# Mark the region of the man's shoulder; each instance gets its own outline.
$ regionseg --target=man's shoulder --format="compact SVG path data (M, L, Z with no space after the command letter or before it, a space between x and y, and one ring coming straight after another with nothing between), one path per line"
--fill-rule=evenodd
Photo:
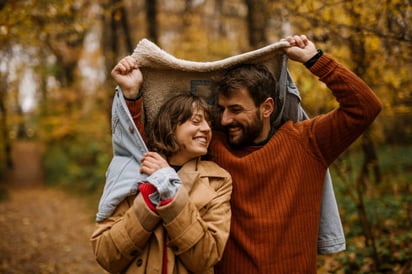
M272 139L281 138L286 136L288 137L292 137L294 136L298 138L299 137L303 135L306 135L312 123L313 123L313 119L309 119L307 120L295 122L293 121L288 121L283 124L280 128L278 128L272 137Z

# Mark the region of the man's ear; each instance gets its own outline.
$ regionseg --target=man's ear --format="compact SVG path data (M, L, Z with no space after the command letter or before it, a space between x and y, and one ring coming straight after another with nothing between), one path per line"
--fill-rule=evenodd
M274 99L270 97L268 97L260 106L260 111L263 119L264 118L270 118L270 117L274 111L275 106Z

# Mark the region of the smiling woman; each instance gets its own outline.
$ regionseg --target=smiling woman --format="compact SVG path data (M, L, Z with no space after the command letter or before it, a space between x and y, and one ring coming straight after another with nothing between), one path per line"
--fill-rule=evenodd
M182 165L189 160L206 154L212 136L210 125L212 119L208 104L201 98L197 96L181 94L173 97L164 103L153 123L153 129L148 133L149 141L149 146L151 146L153 151L159 152L167 157L170 164L175 165Z
M125 177L131 178L132 183L144 173L148 177L137 182L138 193L129 196L119 203L111 216L97 221L96 228L91 239L96 259L103 268L111 272L146 273L153 272L165 274L170 273L212 273L214 265L221 259L229 235L231 214L230 201L232 190L232 182L230 174L213 162L202 160L202 156L207 154L212 135L210 128L212 116L208 105L204 98L188 93L174 96L162 104L152 123L150 131L146 132L149 150L139 160L130 155L130 161L140 161L140 172L135 168L109 168L107 176L114 179L113 186L108 192L120 192L116 188ZM125 99L129 104L143 99L138 96L128 97L132 86L137 82L142 81L142 76L134 60L129 56L121 60L111 73L120 86L114 100L114 112L119 114L120 121L126 116L135 117L134 113L129 114L115 108L125 107L115 101ZM122 133L120 123L116 122L113 128L113 137L121 142L114 146L115 154L117 148L121 147L123 157L126 151L132 155L139 145L136 140L143 140L133 135L132 142L126 142ZM139 136L134 129L131 134ZM209 256L204 256L206 249Z

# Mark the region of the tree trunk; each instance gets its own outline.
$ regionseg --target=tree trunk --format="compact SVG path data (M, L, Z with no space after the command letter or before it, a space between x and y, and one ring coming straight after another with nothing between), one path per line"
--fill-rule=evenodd
M268 23L268 0L257 0L259 1L251 0L245 0L245 5L246 3L248 9L247 20L248 29L249 43L252 48L257 48L263 46L267 44L266 28Z
M102 8L106 11L102 14L109 14L109 16L105 16L102 21L103 27L102 40L103 50L106 62L106 67L109 75L111 70L114 67L118 60L119 56L121 56L123 51L131 54L134 49L134 45L130 29L129 22L127 14L126 9L122 0L110 0L108 4Z
M357 204L358 214L365 239L365 245L372 249L372 256L377 270L380 269L381 262L376 243L376 237L374 232L373 225L367 214L364 198L367 192L366 191L368 182L370 182L369 177L371 167L374 170L376 183L380 178L380 173L378 163L377 154L372 139L369 134L369 132L365 132L362 136L362 151L364 155L361 169L357 180L356 181L356 188L358 199ZM354 32L354 36L348 39L352 55L352 59L357 66L352 71L364 80L366 77L367 63L365 45L365 38L360 29ZM358 19L360 16L353 7L355 2L352 2L352 5L348 11L352 18L354 26L360 26Z
M0 168L0 170L2 170L13 167L13 164L11 154L11 142L8 134L7 119L8 114L6 106L4 102L5 102L5 89L1 89L0 92L0 127L1 135L0 139L2 143L1 149L2 149L0 158L4 158L5 160L4 164L3 166L3 162ZM1 180L1 175L0 178Z
M147 28L148 38L152 41L157 44L158 42L158 34L157 13L157 0L146 0L146 14Z
M11 141L9 137L7 121L8 117L8 113L6 104L7 90L7 79L9 70L5 70L5 75L0 71L0 131L1 137L0 135L0 140L2 144L0 147L1 150L0 154L0 158L5 160L4 162L2 161L0 168L0 176L2 171L13 167L13 163L11 155ZM0 178L1 180L1 175Z

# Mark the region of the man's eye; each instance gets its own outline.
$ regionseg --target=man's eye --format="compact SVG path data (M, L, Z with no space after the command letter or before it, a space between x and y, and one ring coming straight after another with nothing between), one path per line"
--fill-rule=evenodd
M230 109L231 112L235 114L237 114L243 111L243 109L239 108L234 108Z

